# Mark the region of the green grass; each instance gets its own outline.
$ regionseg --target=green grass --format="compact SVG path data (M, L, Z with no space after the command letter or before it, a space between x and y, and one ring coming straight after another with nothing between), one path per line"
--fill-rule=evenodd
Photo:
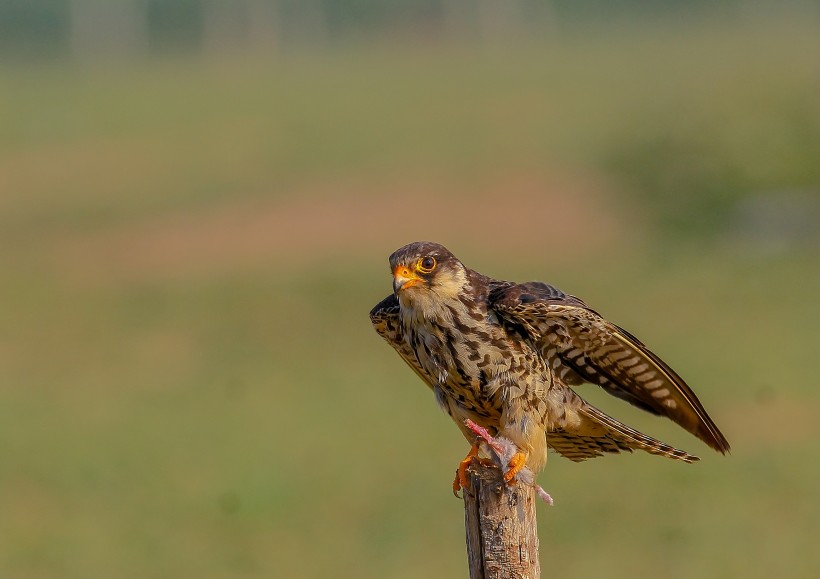
M426 390L369 328L365 311L388 290L386 280L365 269L307 273L285 280L264 273L167 286L56 293L49 300L53 309L26 317L27 335L16 337L19 356L5 362L0 438L3 442L3 567L16 576L202 575L369 576L431 574L436 577L463 572L462 507L448 493L450 475L466 444ZM814 490L820 481L817 398L808 375L818 312L811 299L820 288L816 279L805 280L805 261L765 263L779 281L761 285L747 267L712 259L689 258L670 271L644 261L624 271L603 265L599 274L619 288L613 292L559 270L553 276L597 306L647 340L682 370L734 445L731 457L719 457L674 427L613 403L604 405L616 415L653 434L700 454L704 461L691 467L645 455L613 457L579 465L555 458L540 479L558 500L555 509L541 508L542 557L553 572L584 577L617 562L623 574L802 576L818 563L810 547L819 516ZM810 305L801 313L771 300L772 290L788 292L791 301ZM742 299L726 300L745 285Z
M820 527L820 409L813 363L818 345L820 278L815 246L770 255L726 244L684 214L678 235L667 237L668 206L648 192L681 169L671 150L645 145L667 137L694 153L686 159L707 197L726 185L729 208L745 191L818 186L813 156L820 116L815 95L816 25L776 22L771 25L665 27L660 30L610 31L478 54L448 48L440 57L387 51L267 64L159 62L125 70L4 70L0 75L0 483L0 575L12 577L450 577L466 574L461 505L448 491L453 471L467 446L427 390L370 328L366 312L390 290L385 258L413 228L447 243L470 264L496 277L547 280L578 295L647 342L689 381L733 445L732 456L721 458L669 422L641 414L585 386L583 395L634 426L703 457L692 467L638 453L576 465L555 456L539 479L558 503L538 513L545 576L812 577L820 568L814 543ZM516 176L557 174L601 184L587 207L616 220L615 236L581 250L566 242L501 250L466 233L470 224L434 231L424 225L425 206L371 216L405 179L438 184L444 194L474 201L469 192L489 180L511 182L507 203L517 207ZM302 247L282 241L267 252L178 250L180 240L216 238L229 246L256 203L301 215ZM328 239L326 202L344 194L337 207L363 207L361 219L345 224L350 233ZM235 221L218 221L239 207L252 208ZM493 204L502 229L510 211ZM376 219L396 220L396 232L380 226ZM565 216L544 214L544 229ZM578 235L603 235L592 226Z

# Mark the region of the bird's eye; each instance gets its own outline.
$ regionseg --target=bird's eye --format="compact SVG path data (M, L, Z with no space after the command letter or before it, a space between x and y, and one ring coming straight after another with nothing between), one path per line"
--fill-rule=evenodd
M430 273L436 266L436 260L431 256L427 256L419 261L417 265L417 269L422 273Z

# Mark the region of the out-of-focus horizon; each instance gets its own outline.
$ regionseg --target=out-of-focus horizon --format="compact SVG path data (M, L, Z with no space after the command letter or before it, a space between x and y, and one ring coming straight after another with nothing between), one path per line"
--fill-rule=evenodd
M467 574L461 505L448 491L454 469L468 445L423 386L371 329L366 312L391 290L386 256L416 238L443 242L469 266L498 278L548 281L577 296L648 344L686 379L734 447L730 456L721 457L674 425L639 412L587 385L579 393L620 420L703 458L692 466L637 453L574 464L553 455L539 481L557 502L539 512L543 575L635 577L812 577L820 574L815 542L820 530L820 402L812 361L820 343L820 5L810 1L704 3L507 0L0 0L0 545L0 577L449 577Z

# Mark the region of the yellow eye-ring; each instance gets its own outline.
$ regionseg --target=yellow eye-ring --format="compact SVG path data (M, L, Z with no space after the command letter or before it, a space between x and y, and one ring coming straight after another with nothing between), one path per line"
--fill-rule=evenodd
M419 260L417 264L416 269L420 272L426 274L431 273L437 264L435 259L431 255Z

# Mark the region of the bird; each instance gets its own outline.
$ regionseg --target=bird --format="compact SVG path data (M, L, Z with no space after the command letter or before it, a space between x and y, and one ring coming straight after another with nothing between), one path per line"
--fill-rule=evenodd
M602 317L582 300L542 281L519 283L493 279L465 266L451 251L436 242L418 241L399 248L388 257L394 290L369 312L373 327L432 391L439 406L453 419L471 445L466 457L458 464L452 492L468 488L467 468L479 457L480 440L471 424L477 424L491 434L513 442L518 450L510 457L502 478L511 485L523 467L538 473L546 464L548 448L575 462L609 454L639 450L688 463L699 461L698 457L641 433L591 405L571 388L588 382L648 413L668 418L722 454L728 453L730 445L689 386L676 372L632 334Z

